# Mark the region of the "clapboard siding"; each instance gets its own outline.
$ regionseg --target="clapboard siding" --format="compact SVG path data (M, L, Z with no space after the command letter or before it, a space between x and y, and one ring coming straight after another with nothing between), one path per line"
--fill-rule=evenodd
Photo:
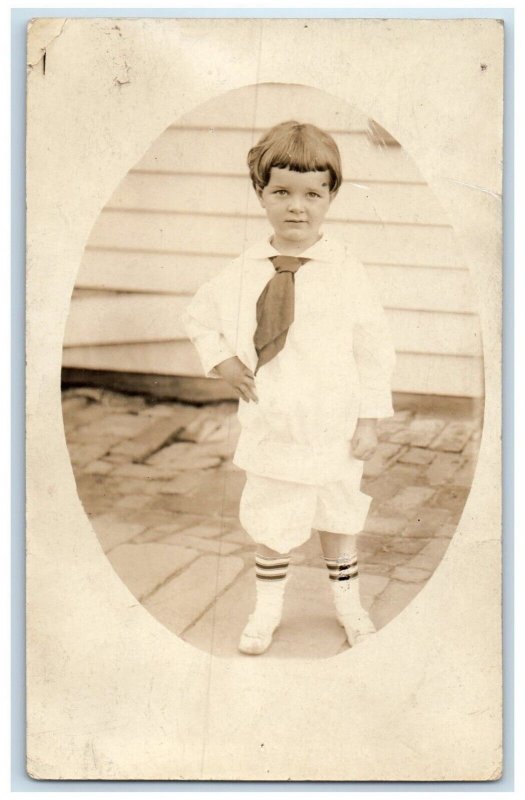
M66 346L74 346L167 341L185 339L186 335L180 320L182 311L189 300L189 296L129 295L125 294L107 295L90 294L76 300L76 316L68 320L64 340ZM481 355L481 346L476 316L471 314L455 313L438 313L416 310L386 309L397 352L429 352L437 354L462 355Z
M166 294L193 294L199 286L227 264L227 258L216 257L188 256L183 257L101 250L90 251L85 254L76 285L80 289ZM475 309L469 273L466 268L449 269L437 267L431 269L411 265L368 264L366 268L383 304L388 307L426 310L474 313Z
M264 217L251 218L224 215L208 216L185 214L154 213L139 211L133 213L106 210L100 216L91 233L90 244L96 247L109 248L127 248L133 241L133 247L145 251L161 253L202 253L204 243L209 252L231 258L244 249L251 242L268 234L268 223ZM438 250L441 254L440 263L452 266L459 265L453 229L446 227L431 227L408 224L386 225L377 219L366 222L336 222L327 220L324 229L350 242L358 257L364 260L382 263L392 261L399 263L433 264Z
M246 179L246 175L231 177L216 176L210 180L209 176L195 174L177 175L134 171L129 173L108 202L108 208L126 210L152 210L166 212L215 214L218 208L225 214L240 215L264 215L251 184ZM445 214L426 184L353 184L347 181L341 188L333 205L331 216L366 222L375 219L383 221L426 224L430 225L447 224Z
M424 354L399 354L393 381L393 392L407 392L406 386L413 386L412 392L422 394L448 395L462 397L480 397L484 394L483 358L467 358L456 356L447 356L434 354L430 357Z
M181 340L186 337L180 322L180 313L188 298L173 297L169 303L166 297L158 298L136 295L131 298L121 297L107 297L102 301L97 298L89 298L79 302L75 331L67 330L65 340L66 346L117 344ZM431 312L400 310L386 310L397 352L444 354L448 355L471 356L481 355L481 344L476 319L473 315L453 314L435 314Z
M64 340L66 346L75 346L168 341L186 339L185 333L180 321L181 312L189 300L189 297L134 294L106 295L100 296L90 296L78 298L75 302L76 311L74 319L69 318L66 328Z
M77 367L80 363L85 369L132 372L150 374L188 376L202 376L202 370L193 346L187 341L147 344L111 345L92 347L65 348L63 363L64 367ZM482 359L478 358L440 355L434 354L431 358L424 354L402 353L398 355L392 390L405 393L409 384L413 393L428 394L446 394L454 396L480 397L483 393Z
M134 168L138 171L156 171L174 173L183 172L217 174L218 166L217 152L221 154L220 165L220 174L245 176L246 172L246 155L251 146L256 143L259 134L250 130L215 129L211 130L189 130L175 128L167 130L155 150L150 150ZM340 133L337 139L346 180L362 182L367 180L413 182L422 182L421 174L402 148L382 149L370 141L366 134L356 134Z
M92 229L79 272L65 335L64 366L173 375L202 375L198 360L181 327L179 313L195 290L253 241L269 232L268 226L246 173L246 151L271 124L292 118L321 125L332 132L341 148L345 181L330 210L325 229L346 240L363 261L387 311L398 355L394 389L401 391L476 396L483 392L480 329L467 265L461 261L452 227L419 171L402 147L375 144L366 116L314 89L267 84L238 90L201 107L166 130L118 186Z
M437 268L431 270L420 267L393 266L387 265L367 265L366 269L384 306L388 308L417 309L432 312L475 313L475 307L469 273L466 269L449 270Z
M87 248L84 254L76 285L81 288L97 288L110 290L190 294L229 262L227 257L210 254L189 254L179 255L145 252L128 249L123 251Z
M193 293L202 283L228 264L229 257L210 253L205 255L188 253L177 254L135 250L131 248L111 249L89 247L85 251L76 285L81 288L95 288L117 290L186 293ZM465 267L449 267L445 265L420 265L408 263L365 262L367 268L379 270L397 270L396 279L402 276L405 285L410 284L417 274L429 283L429 291L435 290L434 304L440 304L440 310L459 310L449 307L448 303L457 301L446 299L457 290L456 277L462 273L464 281L463 290L469 296L471 303L473 296L469 273ZM435 280L435 273L440 274L440 279Z

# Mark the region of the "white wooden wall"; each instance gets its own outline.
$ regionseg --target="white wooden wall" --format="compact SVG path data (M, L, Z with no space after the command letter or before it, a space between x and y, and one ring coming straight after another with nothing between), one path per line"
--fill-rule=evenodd
M481 335L467 266L459 261L453 230L416 166L400 146L384 146L371 139L367 118L337 100L307 87L265 84L241 89L213 100L166 130L121 182L94 226L80 267L65 335L63 363L66 367L185 376L202 376L199 362L179 323L180 311L197 287L248 245L268 231L266 220L252 189L245 164L247 150L269 126L286 119L312 122L329 130L341 148L345 182L331 208L325 229L347 239L365 264L387 310L398 354L395 391L462 396L480 396L483 392Z

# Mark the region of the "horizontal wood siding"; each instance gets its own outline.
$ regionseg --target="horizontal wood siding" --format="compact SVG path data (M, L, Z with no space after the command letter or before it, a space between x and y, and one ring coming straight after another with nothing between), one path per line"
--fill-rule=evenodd
M288 117L312 122L331 130L341 149L345 182L330 210L325 229L347 240L364 263L386 309L398 354L395 382L396 391L476 396L483 393L481 336L468 267L462 263L453 230L420 172L401 146L380 146L371 140L367 117L324 94L305 87L267 85L242 89L209 103L168 128L118 186L93 227L79 271L65 335L64 366L174 375L201 375L200 365L180 326L180 311L197 288L252 242L270 231L246 174L246 152L267 127Z
M219 208L223 214L240 215L248 214L263 216L263 212L244 171L242 175L231 177L223 176L218 180L212 180L206 175L178 175L176 181L171 174L158 173L152 181L152 173L132 171L127 176L108 202L108 208L116 209L204 214L215 215ZM435 197L424 183L414 184L387 184L381 183L365 185L346 181L339 190L333 216L338 216L337 209L347 209L352 219L366 222L373 219L385 221L434 225L448 223Z
M100 215L90 237L90 246L102 249L131 249L137 249L145 253L189 254L201 254L204 245L213 254L230 258L254 241L269 233L267 220L262 217L240 217L226 214L204 215L133 211L106 211ZM385 263L395 256L396 263L431 265L436 259L436 252L440 253L439 263L448 266L459 266L453 229L409 224L387 224L375 219L367 222L327 220L324 229L350 241L357 255L362 260Z
M108 294L99 292L75 299L75 317L69 319L65 334L65 343L67 347L76 346L172 341L184 340L186 336L180 321L181 313L190 296L139 294ZM481 355L477 319L474 314L452 313L437 314L431 311L399 309L386 309L397 352L429 352L456 355Z
M193 294L200 285L228 263L228 259L220 256L185 255L180 257L158 254L129 253L125 251L87 251L84 257L77 281L77 290L88 290L153 293L160 294ZM466 268L451 269L444 267L429 268L413 265L367 264L366 267L383 302L387 306L398 308L419 308L438 311L476 311L469 273ZM77 291L77 297L81 297L83 292Z
M214 128L212 129L189 129L171 128L166 131L155 150L150 150L136 166L138 172L156 172L178 174L181 169L181 163L189 152L199 157L186 167L192 173L208 175L220 174L246 176L246 154L260 136L258 131ZM422 176L402 148L380 148L369 141L366 133L345 133L337 134L337 141L343 162L347 165L346 179L352 182L380 181L411 182L421 182Z
M148 374L191 376L201 376L202 372L193 346L186 341L146 344L113 345L90 347L70 347L65 349L63 363L64 367L77 367L80 360L86 369L128 372L141 372ZM481 358L452 356L434 354L431 359L427 354L402 353L397 356L397 366L393 384L394 391L406 393L406 383L417 377L418 394L445 394L443 387L452 381L456 390L453 394L457 396L478 397L483 394L482 363Z

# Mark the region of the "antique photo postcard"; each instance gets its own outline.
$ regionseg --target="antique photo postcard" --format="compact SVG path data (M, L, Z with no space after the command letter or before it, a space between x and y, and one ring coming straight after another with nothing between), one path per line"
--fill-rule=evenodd
M27 772L34 779L314 781L495 781L502 776L501 517L501 388L503 23L499 20L114 18L36 18L28 25L27 126Z

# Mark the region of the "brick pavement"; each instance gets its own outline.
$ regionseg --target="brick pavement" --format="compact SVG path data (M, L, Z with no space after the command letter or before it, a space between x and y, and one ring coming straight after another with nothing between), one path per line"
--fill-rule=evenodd
M141 396L85 387L63 391L64 426L79 496L107 557L127 587L158 621L196 647L221 656L244 658L235 647L254 600L253 544L241 527L236 514L245 476L230 461L239 432L234 401L198 407L174 402L156 402ZM380 443L374 458L366 464L363 490L374 498L364 531L358 538L361 596L379 630L397 615L425 585L445 553L463 509L473 477L481 433L482 414L405 408L380 424ZM287 589L284 618L271 648L263 657L327 658L346 649L343 632L334 620L329 586L322 560L318 536L314 536L293 554L292 578Z

